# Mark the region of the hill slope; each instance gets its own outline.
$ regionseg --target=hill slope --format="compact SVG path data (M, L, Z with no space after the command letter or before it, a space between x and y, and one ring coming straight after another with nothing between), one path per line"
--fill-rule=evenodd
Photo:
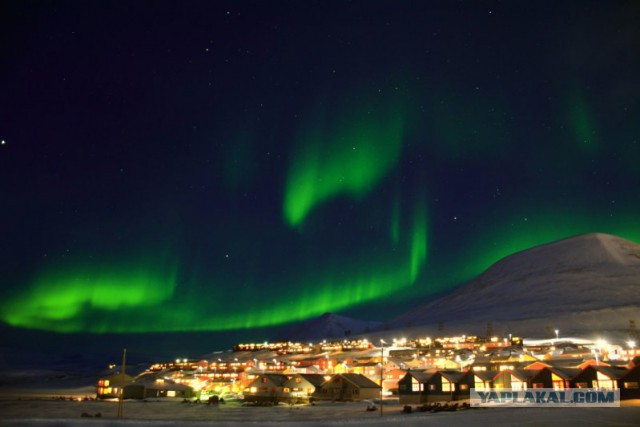
M599 325L627 322L635 316L636 323L640 321L640 246L615 236L603 234L587 234L540 246L514 254L496 263L477 278L457 289L452 293L416 308L398 317L391 322L391 326L422 325L444 322L451 324L485 326L487 322L512 322L526 319L550 322L566 331L573 330L584 330Z

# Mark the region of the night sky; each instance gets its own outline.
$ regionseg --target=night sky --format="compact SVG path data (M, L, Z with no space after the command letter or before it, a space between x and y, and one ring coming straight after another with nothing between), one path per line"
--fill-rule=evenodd
M14 327L61 332L106 332L219 331L279 325L333 312L384 321L429 297L454 288L505 256L541 243L583 233L605 231L640 243L640 2L634 1L243 1L177 2L155 1L19 1L0 2L0 321Z

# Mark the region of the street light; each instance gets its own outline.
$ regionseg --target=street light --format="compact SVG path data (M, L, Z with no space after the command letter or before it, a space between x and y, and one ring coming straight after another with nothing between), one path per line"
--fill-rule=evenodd
M560 339L559 338L559 330L557 329L555 329L556 340Z
M383 414L383 392L384 370L384 344L386 344L386 342L382 339L380 339L381 347L381 362L380 367L381 365L380 372L380 415L382 418Z
M121 369L121 377L120 375L121 380L119 389L118 394L118 406L117 417L122 419L123 415L123 403L124 387L125 381L126 359L126 347L123 351L123 355Z

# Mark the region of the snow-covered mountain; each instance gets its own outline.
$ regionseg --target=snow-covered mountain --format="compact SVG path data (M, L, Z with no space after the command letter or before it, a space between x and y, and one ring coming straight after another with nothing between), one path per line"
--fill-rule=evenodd
M458 325L462 329L472 327L480 334L489 321L504 326L505 322L513 329L542 331L546 325L568 331L611 330L628 328L630 319L640 323L640 245L615 236L604 234L587 234L524 250L505 258L495 264L478 277L449 294L422 305L389 322L393 328L405 328L409 325Z
M359 320L331 313L326 313L318 317L310 319L304 322L295 324L287 328L280 332L281 336L293 341L298 340L315 340L329 338L336 338L343 339L354 335L366 333L380 328L382 324L378 322Z

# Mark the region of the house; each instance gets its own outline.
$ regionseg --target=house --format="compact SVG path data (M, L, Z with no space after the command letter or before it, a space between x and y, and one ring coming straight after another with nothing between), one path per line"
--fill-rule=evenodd
M636 356L632 358L627 365L627 368L630 369L634 368L636 366L640 365L640 356Z
M474 377L472 372L444 371L418 372L410 371L398 382L398 392L400 400L400 404L412 404L443 401L452 401L469 398L469 390L474 384Z
M476 391L482 391L487 390L493 388L493 380L499 373L495 371L472 371L470 374L473 380L472 388L475 388Z
M543 362L537 361L523 367L523 369L530 370L541 370L546 368L550 368L553 366L551 365Z
M186 385L177 383L172 380L163 378L159 373L147 372L136 377L134 381L126 385L123 390L123 398L128 399L163 398L190 398L194 396L194 390L190 387Z
M398 386L399 380L403 378L406 375L407 371L399 369L394 369L385 372L383 384L383 389L390 392L396 395L398 394Z
M545 364L551 367L562 368L574 368L579 369L587 365L582 365L584 360L584 359L580 358L568 357L558 357L554 358L549 358L545 359ZM595 359L594 362L593 364L595 364Z
M271 373L260 374L254 381L252 381L244 392L244 400L248 402L257 402L255 403L266 402L277 403L288 399L288 393L284 393L284 385L289 379L286 375Z
M450 400L453 401L466 399L470 399L470 388L474 387L474 377L470 371L461 372L459 371L440 371L442 391L441 396L439 396L435 393L431 394L435 397L441 397L441 399L446 401Z
M400 361L385 357L384 364L384 372L398 369L402 369L402 366ZM379 363L380 358L378 358L376 363Z
M399 403L402 405L426 403L427 401L427 395L424 391L429 387L424 385L429 383L428 382L434 372L426 372L408 371L405 376L398 381L398 387Z
M626 370L618 368L613 368L609 366L598 366L590 365L581 370L572 380L573 387L578 388L612 389L618 388L618 381L626 372Z
M155 382L145 385L144 392L144 398L163 397L171 398L172 397L179 398L190 398L194 396L194 392L192 388L184 384L176 383L170 380L156 380ZM136 384L136 382L129 384L132 386ZM127 389L125 385L125 394Z
M568 388L572 388L572 379L581 371L576 368L566 368L544 367L544 368L537 370L534 376L530 378L531 388L552 388L556 390L563 390Z
M516 369L512 370L511 369L502 371L495 376L493 380L494 388L499 389L525 390L532 387L531 378L538 374L539 370Z
M354 373L361 374L365 376L375 382L379 384L382 373L382 368L380 364L376 362L361 362L354 364L352 371Z
M640 398L640 364L636 364L635 366L628 370L619 378L618 382L620 390L620 399L636 399Z
M313 366L317 368L317 369L321 371L326 372L332 371L336 363L336 360L330 358L330 354L326 353L325 352L324 356L318 357L316 356L312 357L308 357L302 360L300 366L303 367L309 367Z
M288 396L287 400L289 403L302 402L309 402L314 400L316 393L320 393L320 388L323 383L327 381L330 377L319 374L293 374L283 385L283 394Z
M473 370L485 370L489 371L491 370L498 371L520 369L538 361L537 359L529 354L526 354L518 352L513 352L503 352L487 355L489 356L476 356L473 365Z
M585 361L577 365L577 368L582 369L583 369L589 366L610 366L609 364L602 361L600 361L596 359L586 359Z
M336 374L344 374L349 372L350 367L347 363L343 362L337 362L333 367L333 373Z
M407 370L425 370L429 367L426 364L426 359L424 359L415 357L406 361L400 366L404 366Z
M366 377L360 374L337 374L321 385L321 389L320 393L316 393L317 399L328 400L353 401L372 399L380 396L381 389L380 386Z
M124 375L118 372L98 380L97 394L97 398L114 398L119 397L120 391L123 386L131 382L135 379L133 377L125 374Z

